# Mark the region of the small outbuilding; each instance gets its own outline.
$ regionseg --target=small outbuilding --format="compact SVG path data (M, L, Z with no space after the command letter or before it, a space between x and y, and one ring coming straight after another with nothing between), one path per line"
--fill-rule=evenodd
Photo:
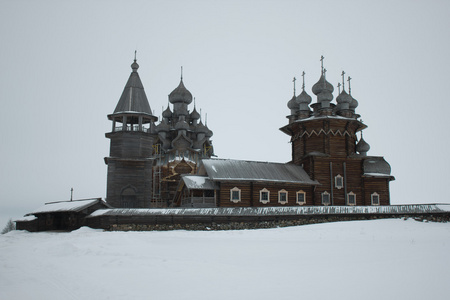
M87 199L68 201L50 202L32 212L26 214L24 219L16 220L16 230L26 230L31 232L40 231L58 230L65 231L70 231L75 230L85 225L85 217L98 209L111 208L109 205L100 198L95 198L91 199Z

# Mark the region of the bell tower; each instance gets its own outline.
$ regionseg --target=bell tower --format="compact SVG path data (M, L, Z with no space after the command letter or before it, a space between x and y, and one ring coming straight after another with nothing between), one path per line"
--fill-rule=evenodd
M137 71L139 67L135 59L131 66L132 71L121 96L113 113L107 116L112 123L112 131L104 135L110 139L110 152L109 157L105 157L105 162L108 166L107 183L107 196L106 201L113 207L143 208L150 207L150 203L152 195L152 170L153 160L152 156L155 137L155 127L154 123L158 119L153 115L141 81Z

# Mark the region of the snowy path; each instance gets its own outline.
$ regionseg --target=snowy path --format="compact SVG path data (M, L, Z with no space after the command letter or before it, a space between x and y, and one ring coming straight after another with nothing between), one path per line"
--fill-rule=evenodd
M447 299L450 291L450 223L421 223L411 220L379 220L375 221L344 222L275 229L214 232L193 232L183 231L161 232L105 232L84 228L71 233L41 233L13 232L0 236L0 299L244 299L392 299Z

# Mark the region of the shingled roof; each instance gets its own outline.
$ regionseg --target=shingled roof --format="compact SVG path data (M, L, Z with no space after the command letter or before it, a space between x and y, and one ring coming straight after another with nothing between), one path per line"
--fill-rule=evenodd
M153 115L141 81L137 70L139 67L135 60L131 66L133 70L127 82L122 94L114 111L114 114L125 112L134 112L143 113Z
M305 184L316 185L320 183L311 179L300 165L266 162L236 160L212 159L203 159L203 165L208 176L214 181L235 181L239 180L252 181L258 181L279 182Z

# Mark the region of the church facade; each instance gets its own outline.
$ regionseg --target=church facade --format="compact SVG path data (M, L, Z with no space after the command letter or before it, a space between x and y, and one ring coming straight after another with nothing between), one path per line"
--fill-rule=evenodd
M192 111L188 108L193 101L192 95L184 85L182 76L178 86L169 95L169 103L157 125L158 118L153 115L137 70L139 66L136 61L131 65L132 72L114 111L108 118L112 123L112 131L105 134L110 140L110 155L104 159L108 167L107 190L107 203L113 207L123 208L178 207L237 207L347 205L390 205L389 184L394 178L389 164L381 157L367 155L370 147L363 139L362 132L366 127L356 112L358 101L351 95L350 78L348 78L348 94L345 88L344 72L335 103L332 103L334 88L326 79L326 69L322 68L321 76L311 89L317 100L313 103L305 88L304 79L301 93L292 97L287 104L290 111L287 125L279 129L291 137L292 160L286 164L211 158L215 155L211 139L213 133L202 121L194 103Z

